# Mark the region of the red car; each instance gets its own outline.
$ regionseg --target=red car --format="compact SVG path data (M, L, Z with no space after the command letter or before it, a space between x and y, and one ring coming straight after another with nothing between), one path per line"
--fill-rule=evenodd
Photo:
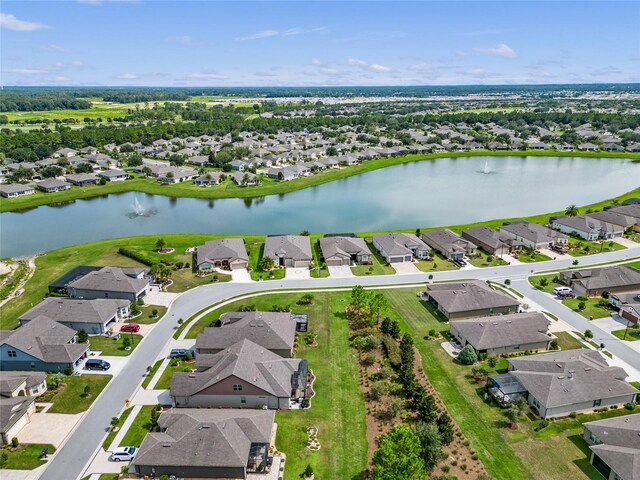
M137 332L141 329L139 324L131 323L132 324L126 324L124 325L120 328L120 332Z

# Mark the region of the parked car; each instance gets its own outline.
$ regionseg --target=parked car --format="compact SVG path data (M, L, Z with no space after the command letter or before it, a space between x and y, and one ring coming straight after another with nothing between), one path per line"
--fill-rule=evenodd
M553 289L553 294L557 296L565 296L569 294L573 294L573 290L570 288L565 286L561 286Z
M85 363L85 369L90 370L100 370L105 371L109 369L111 365L109 364L111 363L104 361L106 360L98 359L88 359Z
M125 461L131 461L135 456L137 452L137 447L118 447L114 449L111 455L111 459L116 462Z
M170 353L170 358L173 359L177 358L184 359L187 354L188 351L193 359L194 357L195 359L196 354L195 350L189 349L172 349Z
M124 325L120 328L120 332L135 332L133 333L139 332L140 328L140 324L130 323L129 323Z

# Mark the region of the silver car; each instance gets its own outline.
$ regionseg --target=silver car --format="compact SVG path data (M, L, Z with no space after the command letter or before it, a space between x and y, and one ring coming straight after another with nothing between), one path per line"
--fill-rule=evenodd
M125 461L130 461L134 458L137 451L137 447L119 447L114 449L111 455L111 459L116 462Z

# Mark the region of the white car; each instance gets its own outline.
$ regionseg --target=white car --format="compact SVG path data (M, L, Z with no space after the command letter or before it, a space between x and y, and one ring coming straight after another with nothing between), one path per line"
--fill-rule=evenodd
M134 458L137 451L137 447L118 447L114 449L111 455L111 459L116 462L125 461L130 461Z

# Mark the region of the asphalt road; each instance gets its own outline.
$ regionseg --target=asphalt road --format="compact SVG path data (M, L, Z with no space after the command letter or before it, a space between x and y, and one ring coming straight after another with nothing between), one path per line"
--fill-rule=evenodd
M60 450L55 455L40 478L44 480L78 479L101 445L110 423L111 418L120 414L126 400L131 398L142 382L148 366L154 363L158 355L168 344L180 318L186 320L205 307L239 295L275 290L336 287L398 285L428 282L428 273L407 275L287 280L249 283L225 283L202 286L186 292L176 299L166 314L136 348L122 373L110 382ZM629 348L616 338L588 324L587 320L567 309L558 302L531 288L525 279L532 273L571 267L574 257L567 256L555 261L479 269L439 272L433 274L433 281L469 279L498 280L511 279L513 285L550 312L566 321L580 331L590 328L594 333L596 341L604 341L608 350L629 363L640 367L640 355ZM640 247L581 258L578 268L595 264L620 261L640 256Z

